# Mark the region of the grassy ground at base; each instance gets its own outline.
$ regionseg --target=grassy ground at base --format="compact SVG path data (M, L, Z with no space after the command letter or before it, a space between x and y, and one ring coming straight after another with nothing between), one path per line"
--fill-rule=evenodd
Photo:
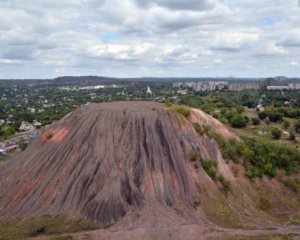
M48 215L19 221L9 221L11 222L4 221L0 221L0 239L3 240L26 239L27 238L45 235L53 235L83 231L93 230L99 228L96 224L92 223L86 221L81 219L75 220L69 220L66 216L62 215L53 216ZM61 236L57 239L72 239L68 236ZM52 239L56 239L54 235Z

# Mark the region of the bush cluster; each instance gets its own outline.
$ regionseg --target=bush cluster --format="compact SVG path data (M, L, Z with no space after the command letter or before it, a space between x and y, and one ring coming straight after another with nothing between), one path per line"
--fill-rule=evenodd
M245 165L247 169L247 174L250 178L261 177L264 175L267 175L273 178L276 174L276 169L283 169L289 174L299 171L300 165L300 154L299 150L286 146L280 144L274 143L267 141L263 141L251 138L244 138L244 144L242 144L243 150L243 156L245 160Z
M266 175L270 177L275 177L277 169L281 169L285 170L288 175L300 170L300 153L298 149L285 145L280 144L265 140L263 141L256 138L243 137L240 141L234 139L226 140L220 135L210 130L206 133L219 144L220 148L221 147L224 159L229 159L236 163L241 163L245 166L248 177L252 179Z
M176 111L181 114L185 117L188 118L190 114L191 110L190 112L190 108L184 106L178 105L176 105L175 108Z
M218 175L218 180L222 185L224 189L226 192L230 190L230 181L226 180L224 176L222 175Z
M217 162L216 160L208 159L203 163L203 168L210 177L215 180L217 176Z
M260 112L258 112L258 116L260 120L265 120L267 118L272 122L280 122L282 121L284 116L287 116L281 111L279 110L281 109L270 109Z
M248 121L247 117L237 114L238 115L233 116L230 121L230 123L231 127L236 128L242 128L246 127L247 124L249 120Z
M204 134L204 130L200 124L199 123L195 123L194 126L195 131L201 136Z
M213 180L217 180L218 181L222 184L223 188L224 189L226 193L230 190L230 182L224 178L226 177L222 176L224 175L218 174L217 166L218 167L217 161L212 159L207 159L203 164L203 168L206 172Z
M271 131L271 132L273 139L277 140L281 138L282 134L282 131L278 128L273 128Z

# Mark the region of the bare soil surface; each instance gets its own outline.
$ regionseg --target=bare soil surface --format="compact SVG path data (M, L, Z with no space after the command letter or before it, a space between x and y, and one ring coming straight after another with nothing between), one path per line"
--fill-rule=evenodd
M202 225L193 224L195 225L182 225L175 228L166 228L162 227L154 228L140 228L120 231L112 230L96 230L94 231L81 233L73 235L74 239L81 240L88 236L92 240L123 239L130 239L137 240L141 239L146 240L176 240L187 239L191 240L208 239L235 239L235 236L244 237L253 237L253 239L258 239L258 240L267 235L271 235L277 236L290 234L290 235L294 234L293 239L299 239L300 233L300 228L294 226L269 230L271 229L257 230L226 229L214 229L208 228ZM281 239L275 237L272 239Z

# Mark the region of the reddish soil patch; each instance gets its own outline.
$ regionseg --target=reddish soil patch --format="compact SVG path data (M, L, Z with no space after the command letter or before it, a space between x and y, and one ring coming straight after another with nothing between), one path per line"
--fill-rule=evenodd
M67 128L63 128L61 129L49 129L44 133L41 135L40 139L42 143L51 142L57 143L61 143L65 138L68 135L69 131Z

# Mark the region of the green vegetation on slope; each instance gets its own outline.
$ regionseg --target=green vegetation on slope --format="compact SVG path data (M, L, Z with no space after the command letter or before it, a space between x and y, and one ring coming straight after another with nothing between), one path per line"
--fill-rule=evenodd
M182 115L186 118L188 118L190 114L191 111L190 108L185 106L181 105L166 103L165 105L166 107L164 108L168 111L175 111Z
M269 141L263 141L256 138L242 137L241 141L234 139L226 140L220 135L210 129L205 132L210 136L210 137L217 141L222 150L224 159L229 159L236 163L242 163L246 169L247 175L250 179L252 179L266 175L270 177L275 177L277 169L281 169L285 170L288 175L300 171L300 154L299 150L288 146L273 142ZM209 168L205 171L209 170L209 175L215 176L214 172L212 168Z

